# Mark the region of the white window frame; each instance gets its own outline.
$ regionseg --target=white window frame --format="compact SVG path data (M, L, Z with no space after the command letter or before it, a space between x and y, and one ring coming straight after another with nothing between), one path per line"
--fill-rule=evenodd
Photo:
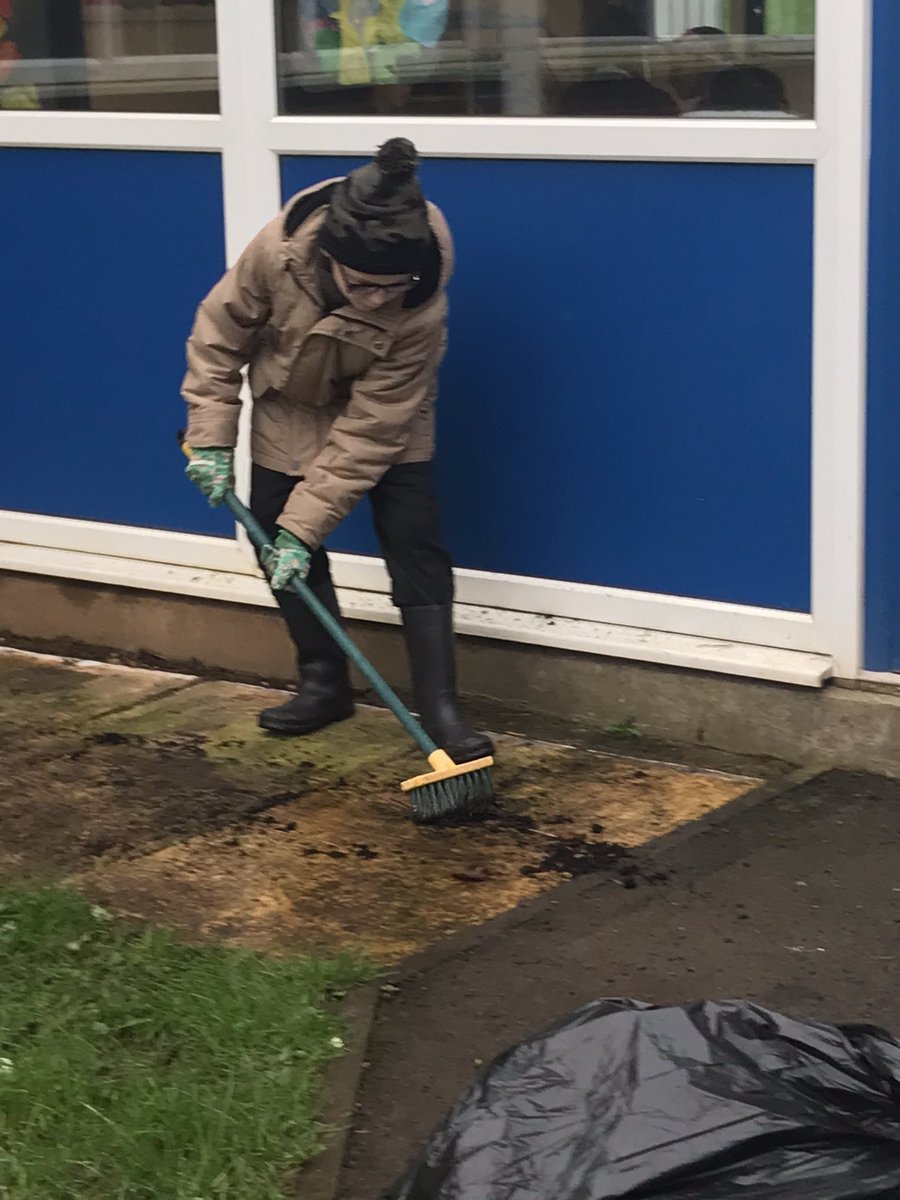
M871 24L871 0L818 0L815 121L686 121L590 119L283 117L277 111L275 13L272 0L216 0L221 110L218 116L0 111L0 146L197 150L221 153L228 263L280 206L279 155L368 155L378 143L401 132L413 138L424 155L475 158L808 164L815 167L812 561L812 612L805 614L471 570L457 571L461 605L495 613L540 614L599 625L759 646L829 657L836 674L846 678L861 674L862 625L868 178ZM0 568L107 579L113 564L134 564L137 586L222 597L224 571L240 584L233 596L266 604L245 538L222 539L0 510ZM336 554L338 585L368 598L366 616L390 620L385 569L378 560ZM239 484L246 488L249 467L246 437L239 455ZM544 627L541 644L553 645L553 631Z

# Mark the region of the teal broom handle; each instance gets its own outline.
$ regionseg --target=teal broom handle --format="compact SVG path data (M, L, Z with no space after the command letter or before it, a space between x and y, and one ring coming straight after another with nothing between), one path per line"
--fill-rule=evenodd
M437 750L437 746L387 683L349 637L341 625L321 602L306 582L295 575L291 581L292 588L323 626L332 638L368 680L384 702L427 758ZM272 548L266 532L250 511L238 498L230 488L224 495L224 502L235 518L244 528L254 546L260 551Z

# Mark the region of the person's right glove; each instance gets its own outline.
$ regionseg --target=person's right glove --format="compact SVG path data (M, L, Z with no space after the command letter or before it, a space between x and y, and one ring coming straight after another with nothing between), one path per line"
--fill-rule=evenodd
M226 492L234 487L234 451L229 448L193 448L189 464L186 468L186 475L208 499L211 506L216 506L222 503Z

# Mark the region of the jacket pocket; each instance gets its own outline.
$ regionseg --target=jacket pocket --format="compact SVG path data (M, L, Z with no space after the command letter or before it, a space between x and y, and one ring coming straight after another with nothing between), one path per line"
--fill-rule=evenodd
M335 345L334 378L345 382L345 395L349 397L349 388L352 381L364 375L375 362L387 358L392 348L393 338L389 332L361 321L357 322L342 316L331 315L318 322L315 332L333 341Z

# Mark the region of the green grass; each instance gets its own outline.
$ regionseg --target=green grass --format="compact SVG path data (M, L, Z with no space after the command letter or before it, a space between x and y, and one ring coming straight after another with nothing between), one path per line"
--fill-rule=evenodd
M15 1200L281 1200L288 1173L315 1152L319 1139L319 1091L322 1066L341 1049L342 1030L332 1012L334 995L366 976L366 968L353 959L273 959L227 948L186 946L163 931L127 927L68 890L0 888L0 1199Z

